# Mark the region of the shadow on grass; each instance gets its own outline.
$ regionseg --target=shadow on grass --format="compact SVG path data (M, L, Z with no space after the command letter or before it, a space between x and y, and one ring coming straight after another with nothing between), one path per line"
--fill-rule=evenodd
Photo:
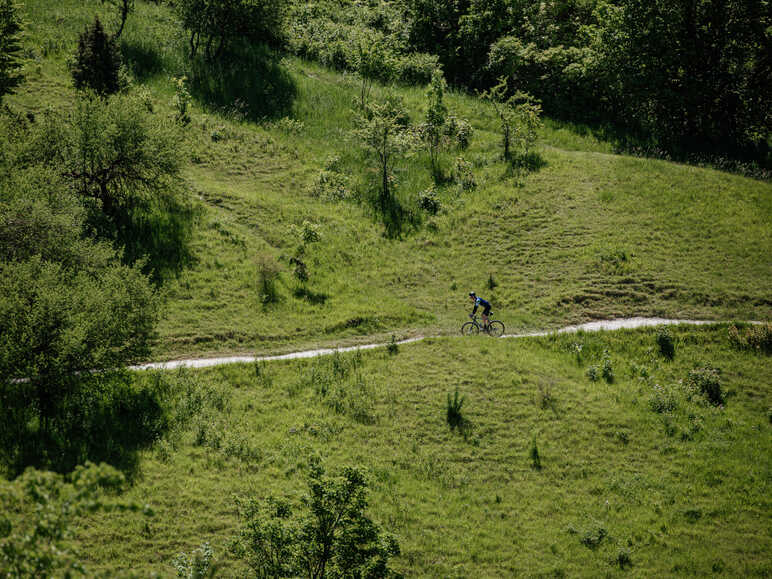
M164 72L164 64L163 60L156 50L152 47L142 43L138 43L132 40L122 39L120 47L123 60L126 66L132 74L138 81L142 82L159 75Z
M30 397L30 391L35 389L34 383L19 384L14 397L9 397L7 387L3 399L5 406L0 413L6 431L0 451L0 469L15 477L30 466L65 473L72 471L74 467L87 461L108 463L122 471L130 481L134 479L138 471L139 461L138 453L163 435L169 427L169 420L162 406L159 392L150 385L136 386L126 373L110 373L76 378L61 387L69 392L53 411L55 419L44 420Z
M321 305L325 303L328 298L327 294L320 292L315 292L304 286L300 286L293 291L293 295L299 299L303 299L313 305Z
M278 54L267 47L242 45L221 56L218 60L210 61L199 55L191 61L188 76L190 80L191 94L202 103L211 109L237 116L242 116L253 120L279 118L290 114L297 91L296 85L287 70L282 66Z
M123 262L129 265L144 260L143 272L150 276L155 284L160 285L166 280L177 275L196 260L190 245L193 229L199 210L187 199L181 195L169 195L147 200L135 200L132 204L110 214L97 211L92 212L90 223L102 238L115 240L116 245L123 248Z

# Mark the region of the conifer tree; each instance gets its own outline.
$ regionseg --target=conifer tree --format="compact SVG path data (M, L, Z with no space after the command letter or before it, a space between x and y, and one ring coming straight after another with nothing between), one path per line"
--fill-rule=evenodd
M79 38L75 61L72 67L72 74L75 87L80 90L90 89L102 96L107 96L118 92L122 87L121 77L120 73L122 61L116 42L106 34L99 18L95 17L93 25L88 25Z

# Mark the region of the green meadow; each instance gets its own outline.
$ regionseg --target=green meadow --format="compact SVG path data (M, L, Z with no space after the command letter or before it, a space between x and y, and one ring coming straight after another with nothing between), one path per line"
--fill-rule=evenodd
M136 375L137 386L171 392L168 404L176 427L140 456L141 475L124 498L153 507L154 516L104 514L82 520L77 530L80 550L91 572L172 573L171 559L209 541L222 576L245 576L248 570L227 551L239 525L235 497L298 496L306 492L305 474L310 456L321 456L330 471L356 463L370 473L370 515L399 539L401 552L393 567L407 576L459 577L552 576L767 576L770 572L770 388L770 357L730 348L726 326L672 329L676 355L671 362L659 355L655 329L521 339L438 338L400 347L394 355L383 349L298 361L224 366L207 370ZM695 367L718 366L726 402L720 409L687 389L688 375ZM446 421L447 398L458 390L466 426L452 431ZM600 364L606 351L614 381L588 379L588 368Z
M243 353L270 354L428 336L413 344L301 360L238 364L199 370L128 372L125 387L152 402L154 439L135 444L123 457L130 484L120 499L151 507L152 515L112 511L77 516L72 541L89 576L175 576L174 557L210 543L218 576L247 577L249 567L230 550L240 525L236 498L302 497L310 459L319 456L332 475L348 464L363 467L369 481L369 515L399 540L401 553L389 564L406 577L770 576L772 544L772 360L768 353L772 298L772 183L711 168L619 154L615 144L591 129L544 118L533 167L516 169L502 159L501 134L495 110L478 96L451 90L444 96L449 112L474 127L469 148L442 153L445 182L434 184L425 148L405 153L395 165L393 184L405 217L399 234L388 235L372 201L378 184L377 165L352 135L362 81L356 76L262 48L251 53L258 74L236 89L194 71L186 58L187 40L168 4L137 0L120 43L134 91L141 92L155 115L174 116L175 78L199 75L191 87L191 121L180 133L191 218L187 262L156 280L164 305L152 352L152 361ZM3 102L36 118L50 108L72 108L77 99L68 68L80 32L96 13L111 11L99 2L26 0L21 9L25 25L25 82ZM663 356L656 329L553 335L520 339L461 338L459 330L470 309L468 291L489 299L508 333L548 330L593 320L639 316L717 321L716 325L671 328L674 357ZM423 123L427 108L426 87L374 85L370 98L402 97L412 124ZM766 347L741 348L727 324L732 321L765 321ZM461 400L462 425L452 429L445 417L455 392ZM435 215L420 208L421 194L431 189L440 205ZM252 96L260 114L247 114L234 94ZM307 280L297 277L297 258L306 266ZM702 389L705 375L718 390ZM266 271L277 276L266 290Z

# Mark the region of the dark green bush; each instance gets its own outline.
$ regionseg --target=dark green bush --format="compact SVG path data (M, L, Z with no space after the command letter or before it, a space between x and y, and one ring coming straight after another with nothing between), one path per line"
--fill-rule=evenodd
M717 406L725 404L726 395L721 385L720 370L711 366L697 367L690 371L687 377L686 382L687 386L701 394L712 404Z
M400 553L398 543L394 537L386 533L366 515L368 483L363 472L359 468L345 467L338 477L328 477L318 460L312 460L308 477L308 494L300 504L273 497L263 501L252 499L240 501L239 508L243 524L239 535L233 543L232 550L237 557L244 559L257 577L394 577L394 573L389 567L389 559Z
M106 34L98 17L95 17L94 24L86 26L79 38L78 45L71 71L75 87L80 90L85 89L90 89L102 96L110 95L118 92L125 85L121 74L122 60L120 51L115 41Z
M656 341L660 354L668 360L672 360L674 357L675 350L673 337L668 327L662 327L657 332L656 337Z
M420 192L418 199L418 204L421 209L432 215L436 215L441 208L441 203L434 188L430 188Z

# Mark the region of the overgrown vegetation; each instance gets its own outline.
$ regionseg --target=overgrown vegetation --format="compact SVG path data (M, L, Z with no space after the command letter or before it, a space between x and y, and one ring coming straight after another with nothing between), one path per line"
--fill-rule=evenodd
M389 568L389 559L399 554L399 545L394 537L385 533L366 515L368 483L364 473L358 468L345 467L339 476L333 478L326 475L322 465L317 459L310 462L308 477L309 493L298 508L286 500L270 497L264 501L249 499L239 504L243 526L233 550L236 555L245 559L255 574L261 577L304 577L311 579L348 576L359 577L390 577L394 575Z

